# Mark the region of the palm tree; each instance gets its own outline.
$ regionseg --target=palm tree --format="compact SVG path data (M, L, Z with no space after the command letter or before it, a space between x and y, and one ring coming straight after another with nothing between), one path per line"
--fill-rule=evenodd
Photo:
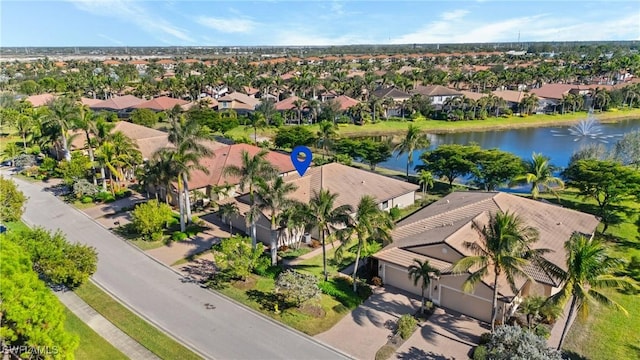
M77 117L78 109L72 100L68 98L57 98L47 105L50 110L50 114L45 120L45 122L55 125L60 132L64 156L66 161L70 162L71 156L68 146L67 137L67 133L71 127L73 119Z
M432 173L428 171L422 169L419 173L419 182L423 187L423 194L426 194L427 189L434 186L434 178Z
M24 149L20 149L20 148L15 142L11 142L6 144L4 151L3 149L3 154L6 158L10 159L11 165L12 166L14 166L15 158L19 155L23 153Z
M410 124L409 125L407 132L403 139L394 149L397 153L396 158L406 153L408 154L406 169L406 178L409 182L409 168L413 163L413 156L415 151L429 147L430 143L427 137L420 133L420 129L416 125Z
M388 213L380 209L373 196L366 195L361 198L357 208L355 217L352 222L348 224L344 232L342 245L336 251L336 255L340 258L344 248L350 245L350 241L354 232L358 240L353 276L353 291L356 292L357 288L357 273L359 266L359 262L363 249L368 249L368 245L373 242L380 242L386 245L392 241L390 231L393 227L393 221Z
M565 186L563 180L557 177L553 176L554 167L549 164L549 158L539 153L532 153L532 159L525 162L526 173L515 178L514 179L515 182L525 182L532 185L531 190L532 199L538 199L541 187L544 191L548 191L552 193L557 197L560 197L553 185L559 186L561 189Z
M591 304L600 304L612 307L627 314L626 310L619 304L607 296L601 289L633 288L638 285L631 279L614 275L621 263L619 259L609 257L606 252L606 244L598 239L589 238L581 234L576 234L564 245L567 255L567 269L563 277L564 284L560 291L551 297L551 301L555 303L563 303L571 297L571 303L559 344L557 349L561 349L572 318L575 312L579 312L581 318L586 319L590 311Z
M221 217L223 221L228 221L230 228L230 235L233 235L233 230L232 217L239 215L239 210L235 202L225 203L226 204L219 205L218 213L220 217Z
M284 182L283 177L277 177L269 183L265 181L260 181L258 184L257 199L258 207L262 210L269 211L271 220L271 235L270 244L272 265L277 265L278 232L277 221L277 214L285 208L291 206L292 202L287 196L296 190L297 186L289 182Z
M16 119L15 126L22 138L23 143L23 147L26 151L27 145L26 139L28 134L32 132L34 127L35 123L32 117L28 115L23 114L19 114Z
M96 120L94 131L95 130L94 137L92 145L102 144L110 135L111 130L114 128L115 124L106 121L103 116ZM100 166L101 175L103 191L107 191L106 182L106 177L105 166Z
M498 213L491 215L488 226L481 226L474 221L473 225L480 233L480 242L465 242L464 246L473 254L460 259L454 264L453 271L457 273L465 273L472 268L476 268L463 283L463 290L468 292L473 291L475 285L487 276L493 275L493 298L491 320L491 331L494 331L497 312L499 287L498 278L503 274L511 287L515 290L515 276L530 278L524 271L525 267L533 261L541 266L550 266L541 259L541 255L549 250L543 249L532 250L530 246L538 240L538 231L534 228L527 226L518 215L508 213Z
M247 223L251 228L251 234L253 246L257 246L257 241L255 231L255 222L252 220L257 220L258 211L255 200L255 190L259 183L263 181L269 181L273 179L277 176L278 170L264 158L268 155L268 150L262 150L252 157L247 151L243 151L241 155L241 166L229 165L223 169L223 173L227 175L239 177L239 187L243 192L248 187L249 193L250 205L252 209L247 216Z
M317 227L320 235L323 253L323 272L325 281L329 280L326 265L326 248L325 244L326 238L336 226L349 224L351 220L350 214L354 211L350 205L343 205L333 208L339 194L329 192L331 191L322 188L319 192L315 191L310 201L309 206L314 216L312 226Z
M337 136L336 128L338 127L333 123L325 120L319 123L319 129L317 133L318 139L318 143L324 151L325 159L328 155L328 148L331 144L333 139Z
M248 117L249 123L248 122L248 127L253 128L254 132L254 141L256 146L258 146L257 134L257 130L265 128L267 126L267 122L264 114L260 112L253 112L255 113L249 115Z
M75 119L73 126L75 128L83 131L85 135L89 158L91 163L93 184L97 185L96 171L95 164L95 160L92 141L91 140L91 134L95 134L97 132L96 125L96 121L101 116L95 113L86 105L80 107L80 113L79 117Z
M417 285L419 281L421 284L421 314L424 314L425 304L426 304L425 291L429 286L432 278L440 275L440 271L429 264L428 259L423 262L418 259L414 259L414 263L408 269L408 274L409 278L413 280L414 286L418 286Z

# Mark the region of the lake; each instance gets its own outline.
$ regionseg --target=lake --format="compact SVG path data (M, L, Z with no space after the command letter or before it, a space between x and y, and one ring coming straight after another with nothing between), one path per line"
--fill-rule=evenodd
M588 136L577 136L572 133L580 133L580 129L570 126L513 129L509 130L481 131L439 134L428 134L432 149L442 144L462 144L477 143L484 149L496 148L513 153L524 159L530 159L532 152L539 152L550 158L551 164L561 167L566 167L573 152L585 144L600 143L610 148L624 134L640 129L640 119L630 119L612 123L595 123L593 127L583 130L589 134L599 134L595 139ZM399 157L394 156L385 162L379 164L379 166L404 172L406 169L407 153ZM414 174L413 167L422 164L420 157L424 150L414 151L414 163L410 170Z

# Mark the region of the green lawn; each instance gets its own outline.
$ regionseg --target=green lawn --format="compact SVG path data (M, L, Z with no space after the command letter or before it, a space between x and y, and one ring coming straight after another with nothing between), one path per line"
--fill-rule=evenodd
M165 241L148 241L140 239L137 239L133 240L127 240L142 250L147 251L145 250L150 250L158 248L165 246Z
M327 271L330 277L335 274L341 269L347 266L355 260L355 254L349 252L345 252L344 257L340 263L335 260L335 250L337 249L337 245L334 247L328 244L326 249L327 267ZM299 271L309 273L323 278L323 270L322 253L312 258L304 260L292 267Z
M28 230L29 228L28 226L21 221L16 221L18 222L6 222L3 224L7 227L8 231L18 232L24 230Z
M200 357L147 322L130 311L110 296L104 292L92 283L88 282L76 289L75 293L98 312L128 335L162 359L201 359Z
M65 313L66 319L65 324L65 328L68 332L76 335L80 340L79 346L75 352L75 359L109 360L128 359L125 355L99 335L69 310L65 307Z

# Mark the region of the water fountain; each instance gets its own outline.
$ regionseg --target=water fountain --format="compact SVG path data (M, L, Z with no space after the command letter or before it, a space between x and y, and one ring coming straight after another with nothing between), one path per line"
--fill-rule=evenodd
M573 141L575 142L587 139L594 140L606 144L612 139L617 138L622 136L622 134L614 134L604 135L602 127L597 119L593 114L593 108L590 108L586 119L581 120L580 122L568 128L567 131L561 130L551 130L553 136L570 136L574 138Z

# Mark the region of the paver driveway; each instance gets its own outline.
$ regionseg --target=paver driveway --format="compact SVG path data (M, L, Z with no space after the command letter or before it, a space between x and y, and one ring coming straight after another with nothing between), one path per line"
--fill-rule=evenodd
M388 338L392 333L392 326L399 317L404 314L414 314L420 306L419 300L413 296L400 290L388 286L384 288L375 288L372 296L329 330L316 336L316 338L358 359L366 360L373 359L378 349L387 343Z

